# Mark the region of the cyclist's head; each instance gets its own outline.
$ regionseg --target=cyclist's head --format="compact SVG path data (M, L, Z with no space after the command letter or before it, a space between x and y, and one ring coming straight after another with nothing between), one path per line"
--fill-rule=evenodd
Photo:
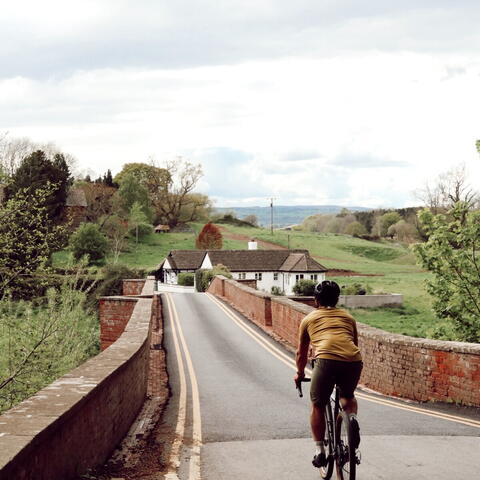
M332 307L336 306L340 293L340 288L336 282L332 281L323 281L315 286L314 294L315 299L319 305L327 307Z

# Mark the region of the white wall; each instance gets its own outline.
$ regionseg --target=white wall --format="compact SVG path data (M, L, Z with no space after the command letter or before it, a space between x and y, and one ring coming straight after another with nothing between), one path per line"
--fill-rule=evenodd
M257 280L257 289L270 293L273 286L280 288L287 295L293 295L293 287L296 282L296 275L303 275L303 279L312 280L311 275L317 275L317 283L325 280L325 273L304 273L294 272L292 273L278 272L278 279L274 281L274 272L262 272L262 280ZM255 272L234 272L232 275L234 279L246 279L251 280L255 279ZM241 273L245 273L245 276L240 276Z

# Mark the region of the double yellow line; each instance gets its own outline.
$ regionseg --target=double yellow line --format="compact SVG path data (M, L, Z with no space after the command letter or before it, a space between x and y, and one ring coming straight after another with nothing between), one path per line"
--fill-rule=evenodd
M178 480L178 470L180 463L181 448L184 442L185 432L185 422L187 410L187 386L186 371L183 356L185 357L192 395L193 424L192 439L192 443L189 461L189 471L188 480L200 480L200 451L202 443L201 418L199 392L197 379L189 351L185 339L177 311L174 303L169 293L162 294L166 300L169 316L171 320L174 345L180 380L179 404L177 418L177 423L175 431L175 438L173 443L169 461L169 469L165 477L166 480Z
M296 372L296 366L295 362L291 357L268 341L251 327L241 318L212 295L207 293L208 298L214 303L240 328L248 335L266 350L283 363ZM399 403L394 401L373 396L360 392L356 392L356 396L366 401L390 407L417 413L458 423L473 427L480 428L480 421L473 420L463 417L448 414L427 409ZM306 373L311 375L311 370L306 369Z

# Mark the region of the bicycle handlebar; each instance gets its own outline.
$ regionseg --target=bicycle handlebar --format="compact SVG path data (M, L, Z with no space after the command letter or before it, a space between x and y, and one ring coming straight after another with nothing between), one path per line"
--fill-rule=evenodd
M298 392L300 398L304 397L303 396L302 387L302 382L310 382L312 378L308 378L304 377L305 378L300 379L295 382L296 384L296 388Z

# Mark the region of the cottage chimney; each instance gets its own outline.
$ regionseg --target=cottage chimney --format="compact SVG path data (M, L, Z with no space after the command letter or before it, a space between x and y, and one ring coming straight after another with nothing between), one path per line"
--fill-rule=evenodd
M257 250L258 245L255 239L251 239L248 243L248 250Z

